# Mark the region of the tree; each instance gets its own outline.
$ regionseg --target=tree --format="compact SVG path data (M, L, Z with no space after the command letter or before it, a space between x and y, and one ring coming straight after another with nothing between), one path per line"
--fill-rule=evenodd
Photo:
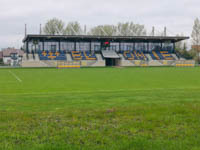
M196 18L194 22L193 29L191 37L192 37L192 44L195 45L200 45L200 22L198 18Z
M180 42L176 42L175 45L177 51L182 51L184 46L184 44L181 40ZM183 36L185 35L182 34L178 35L180 34L175 35L178 37ZM186 43L185 42L185 44L186 44Z
M118 23L117 28L118 34L122 36L142 36L146 35L146 30L144 25L136 24L135 24L132 22L128 22L124 23Z
M52 18L54 19L48 20L43 29L43 32L48 35L63 35L64 33L65 23L63 21L56 18Z
M196 53L196 61L197 59L199 63L200 62L199 58L200 48L200 22L198 18L196 18L194 22L192 34L191 33L193 48L192 48Z
M188 51L188 49L187 42L185 42L179 41L181 42L176 42L176 52L180 58L181 57L187 59L193 59L193 55L192 51ZM185 36L182 34L178 35L180 34L176 35L177 36Z
M97 26L91 29L89 33L90 35L94 35L109 36L113 36L117 34L117 27L113 25L100 25L98 26Z
M76 21L77 22L70 22L68 23L64 33L67 35L81 35L83 33L83 29L82 29L80 24Z
M132 22L128 22L126 23L118 23L118 25L100 25L95 27L90 30L89 34L94 35L98 35L111 36L115 35L124 36L142 36L146 35L146 30L144 25L136 24L135 24Z

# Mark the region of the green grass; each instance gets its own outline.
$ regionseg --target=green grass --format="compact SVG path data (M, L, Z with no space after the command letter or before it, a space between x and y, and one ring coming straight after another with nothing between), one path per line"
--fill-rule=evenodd
M200 150L200 68L154 67L156 68L100 68L68 69L59 70L57 69L0 69L0 150L86 150L187 150ZM16 79L19 78L22 82Z

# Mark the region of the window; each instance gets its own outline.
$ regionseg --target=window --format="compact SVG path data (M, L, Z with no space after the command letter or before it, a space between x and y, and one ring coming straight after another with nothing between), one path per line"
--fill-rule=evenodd
M121 43L121 50L124 51L130 50L134 50L134 43Z
M61 45L61 50L64 51L73 51L75 49L74 45L76 44L73 42L62 42L60 43Z
M51 51L49 50L58 51L59 49L59 43L57 42L45 42L44 45L44 50L48 50Z
M94 51L100 51L101 49L101 43L99 42L92 42L91 45L91 50Z
M76 44L77 50L82 51L89 51L90 49L90 43L88 42L77 42Z

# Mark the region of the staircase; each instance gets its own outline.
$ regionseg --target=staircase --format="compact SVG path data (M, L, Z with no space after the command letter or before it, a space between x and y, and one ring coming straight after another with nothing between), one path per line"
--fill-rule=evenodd
M152 61L153 60L150 54L145 54L148 59L148 61Z
M37 61L41 60L39 58L39 55L37 54L35 54L35 60Z
M25 52L23 55L22 61L26 61L28 58L27 59L27 54Z
M72 58L71 54L67 53L66 55L67 61L73 61Z
M172 56L176 59L174 60L179 60L176 54L172 54Z
M97 59L98 61L101 60L99 61L103 60L102 55L100 54L96 54Z
M29 61L33 61L34 59L33 58L33 54L28 54L28 59Z
M126 60L123 55L124 54L117 54L119 55L121 60Z

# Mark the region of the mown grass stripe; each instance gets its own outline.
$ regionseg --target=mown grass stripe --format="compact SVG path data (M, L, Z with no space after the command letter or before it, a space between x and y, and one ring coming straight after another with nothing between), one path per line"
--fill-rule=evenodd
M98 90L82 91L64 91L48 92L41 92L19 93L12 93L4 94L0 94L1 96L14 95L40 95L53 94L51 95L58 94L81 94L96 93L105 93L126 92L130 92L145 91L157 91L161 90L159 91L168 90L180 90L178 91L183 90L200 90L200 88L154 88L152 89L127 89L111 90Z

